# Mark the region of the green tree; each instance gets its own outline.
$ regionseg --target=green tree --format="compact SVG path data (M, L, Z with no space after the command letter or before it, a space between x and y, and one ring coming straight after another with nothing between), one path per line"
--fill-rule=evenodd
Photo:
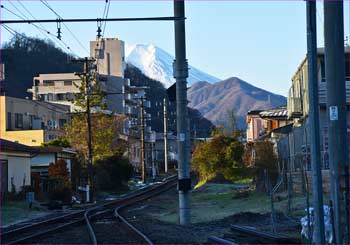
M102 110L106 109L106 104L104 101L104 93L103 93L99 82L96 78L96 73L92 71L86 74L86 76L80 76L81 80L80 86L77 84L74 85L79 87L80 93L75 94L73 101L74 105L81 109L82 113L78 113L72 117L70 125L66 126L65 132L65 136L69 141L74 149L80 153L83 159L87 159L88 153L88 132L86 115L85 111L87 110L87 95L86 82L88 84L90 108L94 111L89 118L91 118L93 161L112 155L120 148L117 145L117 139L125 117L119 115L115 115L113 112L109 114L103 113Z
M200 180L199 184L202 184L208 181L213 179L220 174L224 176L225 179L233 181L243 178L247 178L249 173L248 169L244 165L242 159L244 147L239 138L235 136L226 136L222 134L216 134L210 141L201 143L197 146L193 154L192 159L192 164L193 168L199 175Z
M61 147L67 148L71 147L71 145L70 141L66 138L58 137L60 138L56 138L45 143L42 143L41 146L44 147L50 146Z
M254 180L258 191L269 191L265 190L266 182L267 181L266 177L268 177L272 185L274 185L277 179L279 173L278 166L278 158L274 149L274 145L271 141L265 140L263 141L259 141L254 143L255 158L254 162L254 166L256 170L255 176Z

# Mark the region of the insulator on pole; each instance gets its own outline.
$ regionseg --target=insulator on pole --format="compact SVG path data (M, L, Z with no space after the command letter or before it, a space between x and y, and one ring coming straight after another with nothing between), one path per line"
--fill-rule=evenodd
M97 39L100 39L102 35L101 34L102 30L101 29L101 24L102 24L100 20L98 20L97 23L97 28L98 26L97 31Z
M61 29L61 24L60 20L57 20L57 37L60 41L62 36L60 35L62 34Z

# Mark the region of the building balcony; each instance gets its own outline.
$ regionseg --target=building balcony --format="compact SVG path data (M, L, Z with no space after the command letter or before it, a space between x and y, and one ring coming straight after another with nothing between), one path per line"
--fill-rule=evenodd
M290 119L296 118L300 118L303 114L302 107L302 102L301 98L295 97L288 97L287 105L288 117Z
M327 103L327 84L326 82L323 82L319 83L319 104L322 105L326 105ZM346 83L346 88L345 86L346 92L346 103L349 104L350 104L350 80L347 80Z

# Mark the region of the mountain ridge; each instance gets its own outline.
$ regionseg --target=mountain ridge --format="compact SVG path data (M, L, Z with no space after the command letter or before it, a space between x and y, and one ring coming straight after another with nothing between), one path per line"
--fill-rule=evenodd
M226 119L226 115L229 110L233 110L237 118L237 123L239 128L243 129L246 127L245 120L246 113L250 110L269 109L276 107L286 105L286 98L282 96L257 87L237 77L231 77L214 84L200 82L199 84L194 84L188 91L189 106L200 111L204 117L210 120L215 124L220 124Z
M151 78L159 81L163 83L166 88L170 87L175 81L173 77L173 69L172 65L173 63L174 57L162 49L153 44L125 44L125 60L139 69L146 75ZM191 85L198 81L206 81L210 83L214 83L220 81L220 79L215 77L200 70L190 65L189 66L189 76L187 80L189 85Z

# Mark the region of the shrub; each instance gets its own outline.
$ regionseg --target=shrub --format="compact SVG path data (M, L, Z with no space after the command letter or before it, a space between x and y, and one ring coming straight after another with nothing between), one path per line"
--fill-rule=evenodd
M130 179L133 173L133 168L127 159L118 154L113 155L113 156L98 160L95 163L97 183L99 188L103 190L109 190L118 188L122 187L122 184Z

